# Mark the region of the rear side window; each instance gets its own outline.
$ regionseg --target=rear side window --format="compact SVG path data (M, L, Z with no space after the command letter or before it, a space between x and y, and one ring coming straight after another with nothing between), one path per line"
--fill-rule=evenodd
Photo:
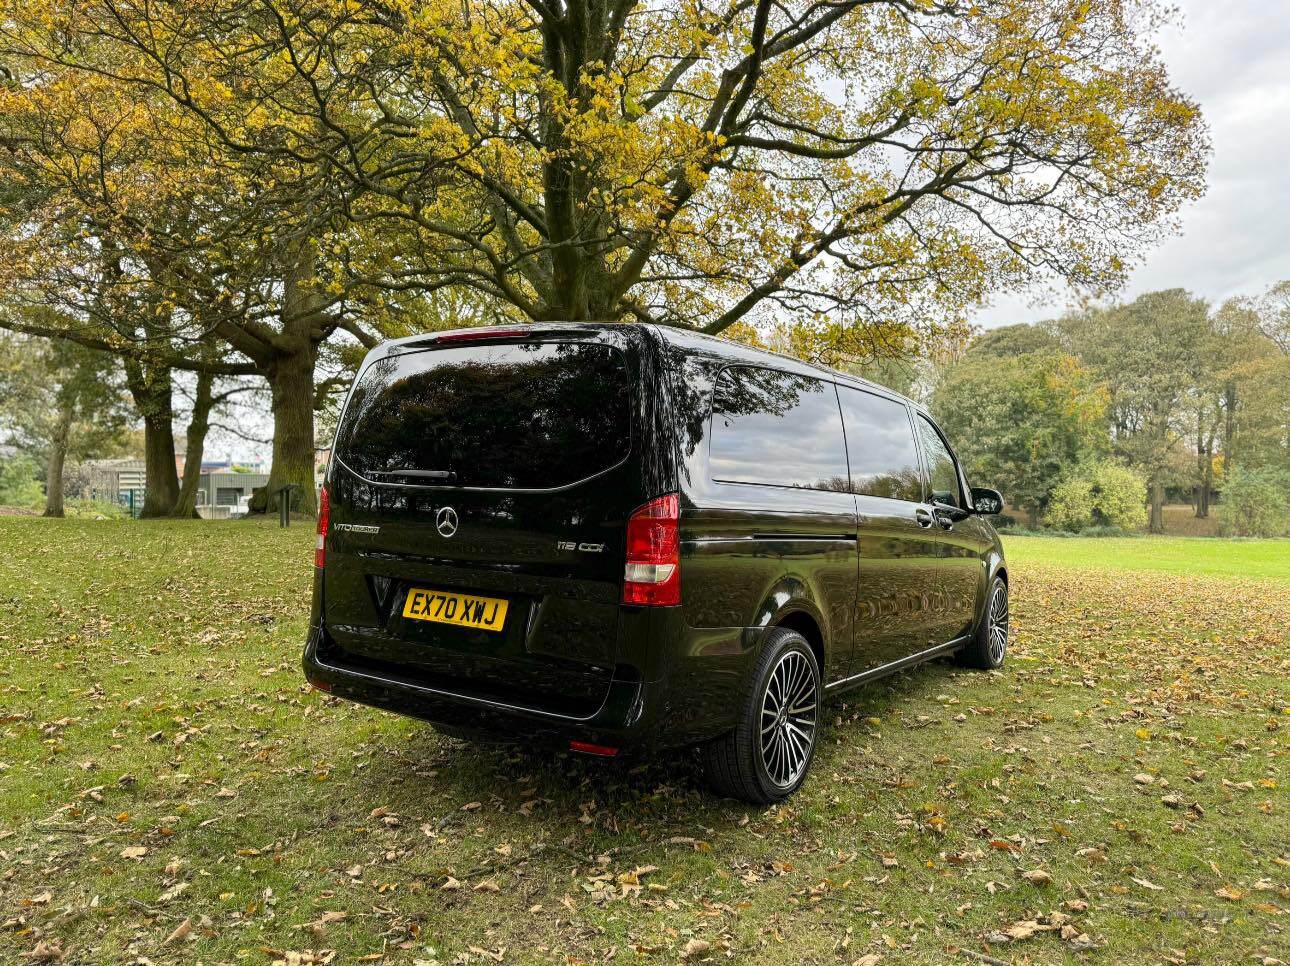
M337 457L358 474L377 481L494 488L541 489L563 486L593 476L622 462L630 451L630 385L625 356L614 347L588 343L525 343L443 348L392 356L375 361L364 373L351 398L337 441Z
M838 386L838 392L844 418L852 488L858 494L914 502L922 501L922 477L917 448L906 407L900 402L845 386Z
M717 481L845 491L849 488L846 455L836 391L832 383L763 368L735 366L722 369L714 388L710 451L710 476Z
M928 475L934 502L961 509L965 508L961 493L957 466L946 444L933 424L920 414L917 419L919 431L927 461Z

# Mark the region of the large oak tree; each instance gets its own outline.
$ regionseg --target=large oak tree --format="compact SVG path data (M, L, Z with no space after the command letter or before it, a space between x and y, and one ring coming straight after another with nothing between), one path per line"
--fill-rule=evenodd
M361 334L353 298L466 289L531 320L642 319L719 333L736 324L793 324L827 340L872 327L922 329L960 322L964 308L1007 290L1051 278L1094 294L1119 285L1136 255L1170 229L1178 206L1203 191L1208 135L1196 105L1172 85L1151 39L1169 12L1154 0L1005 0L976 4L922 0L676 0L648 5L628 0L6 0L0 20L0 55L35 78L43 71L107 83L174 111L165 136L227 189L214 226L193 239L167 238L167 271L205 312L257 290L272 314L218 312L211 328L274 385L277 482L303 481L305 449L312 447L312 362L326 337L345 326ZM257 257L277 267L259 287L222 285L190 252L220 238L225 265Z
M1166 12L1151 0L1007 0L978 4L913 0L691 0L648 5L631 0L93 0L75 4L25 0L15 5L9 43L26 54L162 92L199 120L212 146L301 168L352 223L381 225L343 268L385 286L472 286L536 319L651 319L719 332L738 320L769 314L861 322L946 319L968 304L1047 274L1095 291L1117 285L1135 253L1166 230L1179 203L1201 192L1208 143L1196 105L1173 87L1150 39ZM87 62L58 37L89 36L111 54Z

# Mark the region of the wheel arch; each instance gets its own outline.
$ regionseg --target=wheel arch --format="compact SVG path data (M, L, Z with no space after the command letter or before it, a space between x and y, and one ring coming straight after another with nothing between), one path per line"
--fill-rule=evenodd
M818 620L806 609L795 609L784 614L771 626L791 630L801 635L809 644L815 656L822 678L825 673L826 663L824 633Z
M990 550L985 559L984 579L979 586L977 606L971 633L976 633L984 619L989 602L991 588L996 577L1002 578L1006 586L1010 586L1006 561L1000 548L996 547Z

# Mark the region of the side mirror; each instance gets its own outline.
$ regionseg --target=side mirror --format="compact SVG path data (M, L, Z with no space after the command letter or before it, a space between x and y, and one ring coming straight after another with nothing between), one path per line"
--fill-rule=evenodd
M1004 506L1004 501L1000 492L994 489L982 487L971 487L971 504L976 514L989 515L996 515L1002 513Z

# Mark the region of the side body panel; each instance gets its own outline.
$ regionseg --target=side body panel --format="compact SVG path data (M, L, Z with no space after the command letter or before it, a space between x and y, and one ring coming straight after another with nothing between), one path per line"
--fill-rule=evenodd
M855 657L848 674L863 672L901 659L927 647L929 611L938 605L939 573L937 562L938 544L929 538L929 532L918 522L916 503L860 495L856 497L859 514L859 557Z
M718 374L733 361L722 354L691 352L674 355L675 397L686 416L681 420L679 474L682 503L682 594L686 623L698 635L724 638L745 653L754 649L765 629L799 612L819 628L823 652L822 671L827 681L847 675L854 633L856 571L855 500L848 492L713 480L709 461L711 397Z
M933 422L925 414L917 413L914 418L928 484L928 502L920 509L931 517L931 525L926 528L931 563L936 575L936 592L926 612L927 620L921 629L923 642L919 650L971 633L984 595L985 557L993 542L993 531L979 517L957 513L940 500L933 477L933 448L939 443L953 464L951 484L958 492L951 495L960 507L966 507L966 482L952 449Z

